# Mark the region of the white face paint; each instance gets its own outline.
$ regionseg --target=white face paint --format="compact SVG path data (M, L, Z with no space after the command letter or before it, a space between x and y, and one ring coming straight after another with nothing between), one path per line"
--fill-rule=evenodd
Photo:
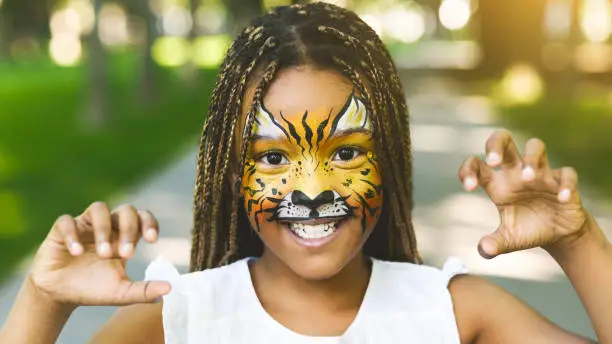
M255 120L253 126L252 133L258 136L263 137L267 139L272 139L277 140L288 137L287 133L283 127L275 120L273 115L266 110L262 105L259 105L255 113Z
M336 131L345 131L357 129L363 129L372 130L372 125L370 120L368 114L366 107L359 98L355 97L353 94L350 99L342 113L336 128Z

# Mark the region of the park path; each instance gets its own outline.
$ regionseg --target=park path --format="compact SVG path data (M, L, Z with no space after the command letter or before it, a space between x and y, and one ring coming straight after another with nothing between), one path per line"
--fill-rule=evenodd
M485 276L534 306L550 319L569 330L593 337L593 332L580 302L554 261L540 250L521 252L486 261L478 256L475 246L481 235L497 227L497 216L495 210L481 193L466 194L456 179L456 172L463 159L469 155L482 153L485 141L492 131L498 128L494 112L489 101L483 97L463 94L461 85L443 79L427 78L405 83L411 111L414 153L414 183L416 206L414 217L421 252L428 264L440 266L448 256L456 256L464 261L471 272ZM193 183L195 171L195 149L191 149L166 169L122 196L108 201L112 204L128 203L153 211L160 221L162 233L159 244L139 246L136 257L128 263L128 273L133 278L142 280L146 264L161 254L172 260L183 273L187 271L189 254ZM62 333L58 343L74 344L85 343L116 309L109 307L88 307L77 310ZM5 319L26 270L21 268L0 290L0 323ZM599 200L586 197L585 201L605 228L612 229L612 219L600 216L605 212L612 217L612 209ZM525 136L515 133L520 144L525 141Z

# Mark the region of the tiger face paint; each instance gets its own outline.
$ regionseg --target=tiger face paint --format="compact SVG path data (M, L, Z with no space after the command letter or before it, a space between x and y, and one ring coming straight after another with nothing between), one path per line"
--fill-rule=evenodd
M330 108L305 109L300 112L285 113L281 110L273 112L262 106L256 112L252 135L253 139L243 174L242 194L244 198L244 207L253 227L260 233L270 222L276 222L289 231L303 243L311 244L316 243L322 244L332 239L340 228L364 235L374 227L382 207L382 191L381 178L373 149L371 117L364 104L357 95L351 92L342 107Z

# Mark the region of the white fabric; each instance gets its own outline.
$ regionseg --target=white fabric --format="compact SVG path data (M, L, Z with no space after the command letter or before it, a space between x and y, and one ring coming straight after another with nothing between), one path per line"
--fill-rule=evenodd
M404 343L453 344L460 342L451 299L447 287L451 277L468 272L458 259L449 258L441 270L429 266L373 260L370 282L360 309L354 321L341 337L311 337L298 334L285 327L272 318L260 304L252 284L248 264L249 259L244 259L224 267L182 275L166 260L160 257L150 264L146 272L145 280L166 280L172 284L173 289L163 300L163 322L166 344L209 344L213 343L320 344Z

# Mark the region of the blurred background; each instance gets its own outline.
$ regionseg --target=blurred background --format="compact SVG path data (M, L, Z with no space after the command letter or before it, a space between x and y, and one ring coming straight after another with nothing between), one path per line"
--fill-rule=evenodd
M0 0L0 322L5 320L33 253L57 216L66 213L76 215L93 201L104 200L114 205L126 202L152 210L160 219L163 235L158 245L142 245L128 267L132 278L142 279L145 266L160 253L172 260L183 272L187 271L196 144L218 67L235 33L256 15L272 7L292 3L283 0ZM553 165L572 165L578 169L587 206L612 237L612 150L612 0L335 0L329 2L355 10L384 39L399 69L410 105L415 163L416 223L420 248L427 263L440 267L448 256L460 257L472 272L495 281L567 329L594 337L585 311L558 266L540 250L525 251L486 261L479 257L475 248L480 236L497 228L497 213L482 194L464 194L455 174L464 157L483 153L485 140L496 128L510 128L521 143L533 135L546 140ZM77 310L58 343L84 343L115 309L96 307Z

